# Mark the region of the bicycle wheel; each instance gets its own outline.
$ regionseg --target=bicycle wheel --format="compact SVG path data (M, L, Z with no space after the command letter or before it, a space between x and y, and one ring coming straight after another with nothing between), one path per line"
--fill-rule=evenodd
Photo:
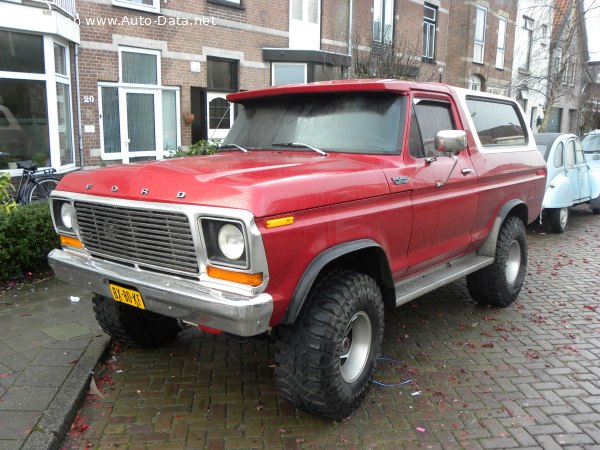
M47 199L50 195L50 194L56 187L60 179L48 177L46 178L38 178L31 180L24 197L24 203L28 203Z

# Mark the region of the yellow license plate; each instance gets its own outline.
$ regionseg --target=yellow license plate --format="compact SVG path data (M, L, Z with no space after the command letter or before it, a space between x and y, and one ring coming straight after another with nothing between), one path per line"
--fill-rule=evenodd
M140 293L136 290L126 288L109 283L109 286L113 297L116 301L135 307L142 309L146 309L144 303Z

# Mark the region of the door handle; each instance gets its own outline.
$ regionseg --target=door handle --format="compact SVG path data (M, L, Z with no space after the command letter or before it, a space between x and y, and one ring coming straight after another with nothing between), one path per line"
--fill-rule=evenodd
M465 168L461 170L461 172L464 176L465 175L475 172L471 169L469 168Z

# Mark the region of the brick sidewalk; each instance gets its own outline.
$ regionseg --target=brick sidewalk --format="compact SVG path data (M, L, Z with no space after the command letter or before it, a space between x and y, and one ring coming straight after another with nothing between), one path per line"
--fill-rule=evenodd
M105 397L88 396L69 439L65 442L66 448L118 445L132 449L145 448L353 448L600 448L600 216L574 210L568 231L563 235L543 234L540 228L529 229L530 255L529 273L518 303L504 309L480 308L470 299L462 280L387 313L383 355L403 362L381 361L375 379L391 384L413 379L411 383L396 388L373 386L359 410L343 424L317 418L296 410L279 397L273 378L273 346L265 342L240 343L187 328L174 343L157 350L126 350L107 360L99 383Z
M73 404L83 388L84 382L95 362L86 365L81 362L94 337L105 337L94 318L89 294L52 278L43 281L10 289L0 294L0 449L15 449L35 437L35 448L45 448L51 442L58 444L55 434L69 415L69 408L77 408ZM73 372L78 379L71 384L66 382ZM71 297L81 296L80 302L71 302ZM103 349L98 349L96 362Z

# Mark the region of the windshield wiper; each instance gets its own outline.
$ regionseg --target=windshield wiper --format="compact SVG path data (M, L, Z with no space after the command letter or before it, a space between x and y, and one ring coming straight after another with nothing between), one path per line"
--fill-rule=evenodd
M219 147L218 147L216 151L218 152L223 149L238 149L243 152L248 154L248 150L236 144L225 144Z
M323 156L327 156L328 154L324 151L304 143L297 143L292 142L288 143L276 143L271 145L276 146L278 146L296 148L307 148L316 152Z

